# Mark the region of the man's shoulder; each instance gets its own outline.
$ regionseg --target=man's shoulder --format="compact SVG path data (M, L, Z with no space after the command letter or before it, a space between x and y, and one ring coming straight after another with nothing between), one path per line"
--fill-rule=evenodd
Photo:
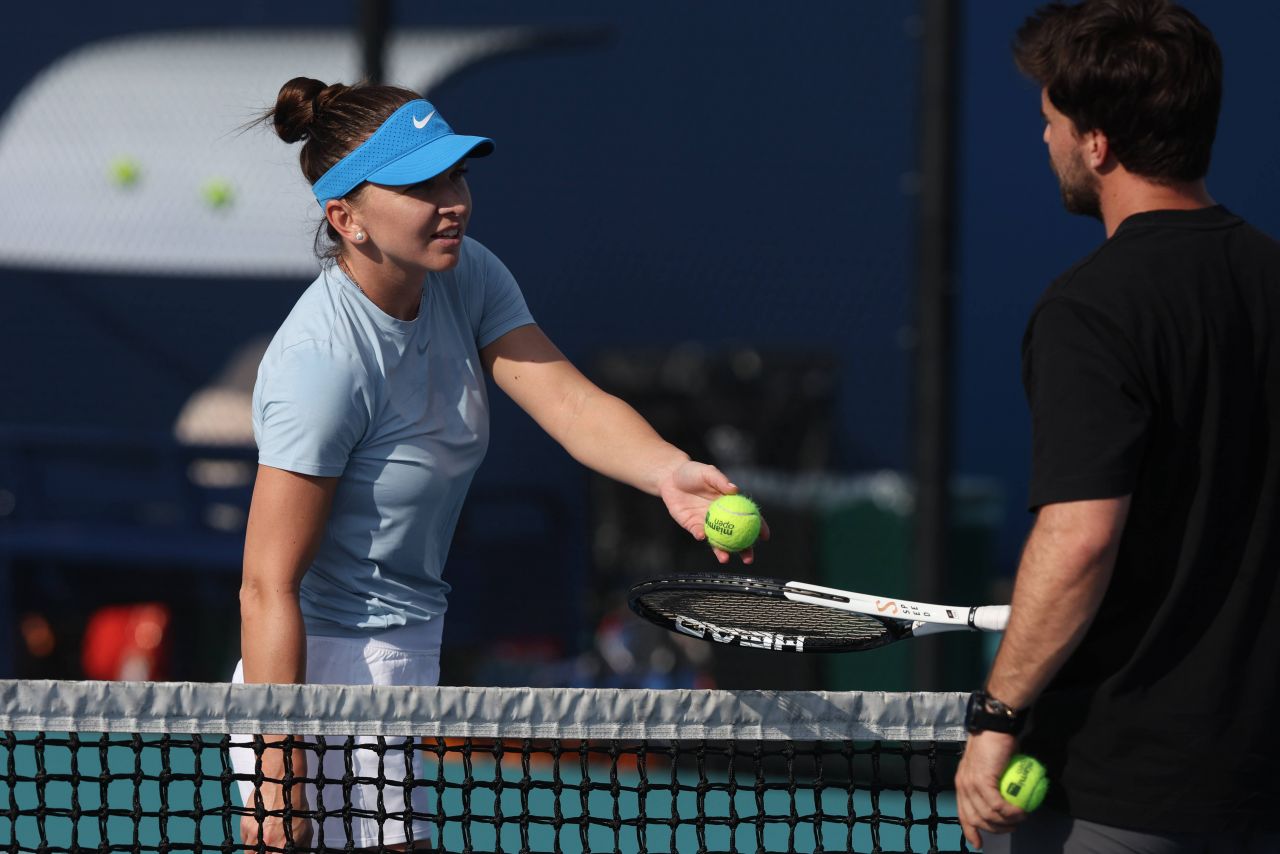
M1122 245L1113 237L1100 245L1053 280L1041 295L1032 313L1028 326L1028 334L1048 307L1053 306L1079 317L1106 318L1107 325L1125 327L1129 322L1147 311L1151 289L1158 276L1153 275L1158 249Z
M1055 278L1041 296L1038 307L1052 300L1064 298L1079 302L1091 303L1107 294L1117 283L1126 280L1125 271L1132 259L1108 251L1111 246L1109 242L1099 246Z
M1270 234L1242 219L1237 230L1239 240L1249 249L1262 254L1280 264L1280 241Z
M1110 238L1053 280L1041 300L1063 297L1083 303L1099 303L1113 306L1116 300L1144 299L1155 290L1166 289L1171 282L1227 273L1229 265L1248 264L1280 274L1280 242L1237 216L1219 208L1219 218L1202 223L1166 223L1156 219L1136 224L1126 223Z

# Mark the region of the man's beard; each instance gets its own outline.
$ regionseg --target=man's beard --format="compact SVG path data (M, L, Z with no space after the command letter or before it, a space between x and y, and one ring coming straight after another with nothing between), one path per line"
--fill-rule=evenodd
M1058 179L1061 197L1065 208L1071 214L1090 216L1099 220L1103 219L1101 209L1099 188L1097 178L1088 171L1079 152L1073 152L1069 160L1061 171L1051 159L1051 167Z

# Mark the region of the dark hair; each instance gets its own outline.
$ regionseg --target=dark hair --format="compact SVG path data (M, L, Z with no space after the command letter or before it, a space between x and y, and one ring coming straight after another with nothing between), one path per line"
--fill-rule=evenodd
M1055 108L1071 119L1078 131L1098 130L1105 134L1116 157L1128 171L1159 183L1199 180L1208 172L1221 101L1222 55L1211 33L1191 12L1167 0L1087 0L1074 6L1055 2L1039 9L1018 30L1012 47L1017 68L1042 86Z
M288 143L304 141L299 157L301 170L312 185L335 164L369 138L396 109L421 96L417 92L394 86L365 83L355 85L327 84L313 78L297 77L285 83L279 91L276 104L261 117L262 122L269 121L281 139ZM325 219L317 230L315 242L317 255L322 258L335 258L339 250L339 235ZM327 236L329 243L324 245L322 235Z

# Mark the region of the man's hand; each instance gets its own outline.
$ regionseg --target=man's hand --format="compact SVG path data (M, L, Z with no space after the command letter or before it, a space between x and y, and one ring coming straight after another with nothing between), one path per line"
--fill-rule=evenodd
M1002 733L985 731L970 736L955 778L958 812L964 835L970 846L980 849L983 845L981 831L1007 833L1028 816L1026 812L1004 800L998 789L999 781L1016 748L1016 737Z

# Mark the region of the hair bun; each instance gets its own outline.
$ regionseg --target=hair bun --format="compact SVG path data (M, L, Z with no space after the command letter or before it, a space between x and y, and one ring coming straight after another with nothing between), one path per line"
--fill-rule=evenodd
M275 107L271 114L272 123L279 137L287 143L293 143L309 137L317 116L338 92L330 91L345 89L341 84L330 86L316 79L304 77L296 77L285 83L279 91Z

